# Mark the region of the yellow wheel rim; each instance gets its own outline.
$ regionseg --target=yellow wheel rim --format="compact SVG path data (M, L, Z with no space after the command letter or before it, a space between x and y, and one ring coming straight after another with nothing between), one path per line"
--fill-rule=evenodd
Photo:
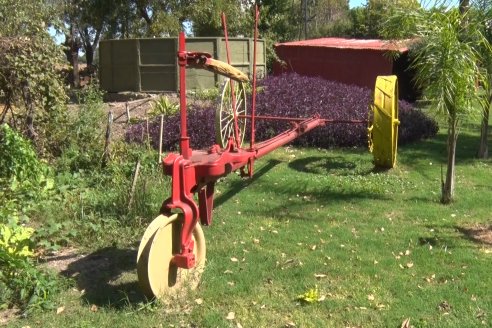
M182 220L182 215L175 214L169 217L160 214L148 227L142 239L137 257L137 270L139 282L143 292L147 297L152 298L152 297L161 298L167 295L174 295L188 288L193 289L197 287L202 273L204 269L206 252L204 233L198 224L193 231L194 251L197 265L191 269L182 269L175 266L172 262L173 255L178 253L180 248L180 236Z
M398 85L396 76L377 76L376 85L374 95L374 103L371 107L373 111L373 121L368 130L369 137L373 139L368 142L374 156L374 162L375 166L385 168L393 168L396 164L398 129L399 122L398 117Z

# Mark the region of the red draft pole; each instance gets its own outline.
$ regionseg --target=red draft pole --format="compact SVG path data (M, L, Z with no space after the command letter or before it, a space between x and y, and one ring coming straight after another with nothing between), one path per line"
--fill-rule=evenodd
M240 147L240 140L238 124L237 118L236 103L236 98L234 90L234 83L232 79L230 79L229 82L230 84L232 105L234 120L234 124L235 140L237 147ZM225 13L222 13L221 16L222 24L224 32L226 48L227 63L231 66L230 49L229 51L228 33L227 28L226 17Z
M259 14L258 5L255 5L255 20L254 39L254 43L253 66L253 79L252 102L251 125L251 135L250 148L253 149L255 142L255 119L256 97L256 79L257 81L256 72L257 49L258 30L258 26Z
M180 110L181 120L180 130L181 134L180 139L180 152L182 156L186 159L191 159L191 150L189 144L189 138L187 134L187 124L186 101L186 72L187 56L185 46L185 36L184 32L180 32L179 37L178 63L179 65L179 78L180 100Z

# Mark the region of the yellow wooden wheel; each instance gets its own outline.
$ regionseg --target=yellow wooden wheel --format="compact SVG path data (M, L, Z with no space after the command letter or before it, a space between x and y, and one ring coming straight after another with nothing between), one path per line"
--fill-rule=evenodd
M193 290L198 284L205 265L206 250L204 234L199 224L197 224L193 232L194 248L194 252L196 259L196 266L191 269L184 269L176 267L172 262L172 257L180 251L180 243L182 219L182 215L175 214L168 217L164 215L160 215L152 221L144 234L140 244L137 256L137 272L140 285L143 292L149 298L160 298L170 295L174 295L188 288Z
M398 132L399 119L398 121L398 85L396 76L377 76L376 85L374 93L374 102L371 107L372 111L372 125L368 126L369 150L373 153L375 166L383 168L393 168L396 163Z

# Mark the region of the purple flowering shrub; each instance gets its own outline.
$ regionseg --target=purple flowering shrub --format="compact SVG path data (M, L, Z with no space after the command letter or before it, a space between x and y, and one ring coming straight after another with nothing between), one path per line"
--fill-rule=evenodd
M215 143L215 109L213 106L201 107L193 105L188 108L187 114L188 124L188 135L190 138L191 147L195 149L201 149L209 147ZM169 116L164 118L163 131L163 150L170 151L174 151L179 150L180 126L180 115ZM125 138L127 142L145 143L147 139L147 131L146 122L135 124L130 126L126 133ZM150 142L153 147L158 149L159 145L160 123L160 117L156 117L155 119L149 122L149 132Z
M269 76L259 82L260 88L257 97L256 115L302 118L308 118L318 114L321 118L337 120L359 120L364 121L368 119L369 105L372 100L372 91L367 88L344 84L315 77L307 77L292 73L278 76ZM315 129L295 140L293 144L325 148L363 146L367 146L367 124L328 123ZM399 127L399 144L402 144L434 136L438 129L437 123L406 101L399 101L399 118L401 123ZM215 108L211 106L204 106L192 105L188 110L188 134L191 139L191 146L195 149L207 148L215 143ZM163 150L177 150L179 143L179 133L180 119L179 114L174 116L166 117L164 123ZM268 139L277 135L290 127L289 121L257 120L255 140L259 141ZM126 136L126 140L132 142L143 142L147 138L146 123L140 123L129 127ZM157 148L158 146L160 120L157 118L149 124L149 133L152 145ZM247 128L248 133L245 140L249 140L249 124Z
M261 81L261 85L263 89L257 96L257 115L264 115L300 118L308 118L319 113L321 118L336 120L368 120L369 106L372 101L372 90L352 85L348 85L332 81L328 81L318 77L308 77L292 73L279 76L270 76ZM327 123L326 125L315 129L295 140L294 144L324 148L337 147L367 146L367 124ZM434 136L438 129L437 123L405 101L399 101L399 118L401 122L399 129L399 144L402 144ZM256 139L261 140L269 138L290 127L287 122L264 121L257 120Z

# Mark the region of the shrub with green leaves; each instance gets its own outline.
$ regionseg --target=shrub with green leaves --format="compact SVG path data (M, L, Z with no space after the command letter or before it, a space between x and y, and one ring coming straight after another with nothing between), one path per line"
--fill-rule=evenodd
M90 84L84 89L78 92L76 95L79 105L76 111L72 116L69 121L66 133L66 143L62 149L62 153L58 161L59 170L77 171L81 169L92 169L100 166L104 147L104 128L103 93L100 89L98 84L95 82Z
M178 103L171 100L166 96L161 96L154 100L153 100L150 112L148 113L153 117L163 115L167 117L167 116L171 116L176 115L179 111L179 105Z
M59 289L60 285L57 277L36 267L33 258L33 244L31 238L34 232L34 229L26 227L20 224L16 213L11 213L9 222L5 224L0 223L0 266L2 269L0 272L0 309L9 308L15 306L25 310L35 307L47 308L52 306L50 295L54 293Z
M4 201L3 207L7 205L9 200L26 207L37 199L46 195L47 191L53 187L53 181L50 177L49 169L45 164L38 160L36 153L31 143L7 125L7 123L0 126L0 159L0 196Z

